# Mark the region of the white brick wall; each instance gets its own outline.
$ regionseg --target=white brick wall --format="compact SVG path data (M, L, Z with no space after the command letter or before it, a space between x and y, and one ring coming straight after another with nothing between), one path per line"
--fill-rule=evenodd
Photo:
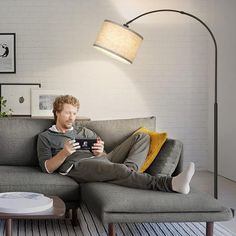
M199 168L207 169L207 158L208 96L208 70L209 36L206 30L197 22L189 17L171 13L163 13L147 16L129 26L144 36L144 42L133 65L125 65L104 56L92 48L93 43L103 19L109 19L122 23L146 11L163 8L169 8L180 9L193 14L206 21L208 9L207 0L179 0L163 1L151 0L147 1L83 0L72 1L60 0L9 0L5 1L1 0L0 11L0 32L15 32L17 39L17 74L0 74L0 82L37 82L42 83L42 89L58 89L76 95L81 101L81 109L80 114L96 119L108 119L149 116L157 116L157 131L167 131L170 137L177 138L183 141L185 149L185 161L194 160Z

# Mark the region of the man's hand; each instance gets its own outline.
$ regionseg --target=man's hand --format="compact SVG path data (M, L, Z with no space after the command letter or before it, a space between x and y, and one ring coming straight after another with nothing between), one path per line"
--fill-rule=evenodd
M102 141L99 137L97 143L95 143L92 147L92 152L94 156L99 157L105 154L104 149L104 141Z
M79 143L76 143L75 140L67 140L64 144L63 153L64 151L65 156L69 156L75 152L76 152L76 150L80 148L80 147Z

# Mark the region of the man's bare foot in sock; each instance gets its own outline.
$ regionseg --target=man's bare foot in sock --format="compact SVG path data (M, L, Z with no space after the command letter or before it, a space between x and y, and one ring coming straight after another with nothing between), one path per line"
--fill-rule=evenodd
M195 164L192 162L190 162L187 168L182 172L178 175L172 178L172 190L176 192L178 192L184 194L188 194L190 190L190 185L189 185L193 175L194 175L195 169Z

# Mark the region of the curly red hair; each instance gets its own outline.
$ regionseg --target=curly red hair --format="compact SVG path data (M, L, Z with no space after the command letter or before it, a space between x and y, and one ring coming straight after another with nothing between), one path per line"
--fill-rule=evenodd
M55 123L57 120L56 112L61 112L63 109L64 104L69 104L74 106L77 107L78 110L80 106L80 104L79 100L75 97L71 95L63 95L56 97L56 98L53 104L53 111Z

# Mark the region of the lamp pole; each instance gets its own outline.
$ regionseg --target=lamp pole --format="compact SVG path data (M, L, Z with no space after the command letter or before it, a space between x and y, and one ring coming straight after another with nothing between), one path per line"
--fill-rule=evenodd
M218 196L218 113L217 88L217 56L218 58L217 51L217 43L215 38L214 35L211 30L202 20L195 16L189 13L183 11L171 9L158 9L160 10L155 10L144 13L132 19L124 24L122 24L126 27L129 27L129 24L142 17L153 13L164 12L172 12L181 14L186 15L192 18L193 18L202 24L207 30L210 34L214 44L215 52L215 69L214 74L215 72L214 87L214 196L217 200Z

